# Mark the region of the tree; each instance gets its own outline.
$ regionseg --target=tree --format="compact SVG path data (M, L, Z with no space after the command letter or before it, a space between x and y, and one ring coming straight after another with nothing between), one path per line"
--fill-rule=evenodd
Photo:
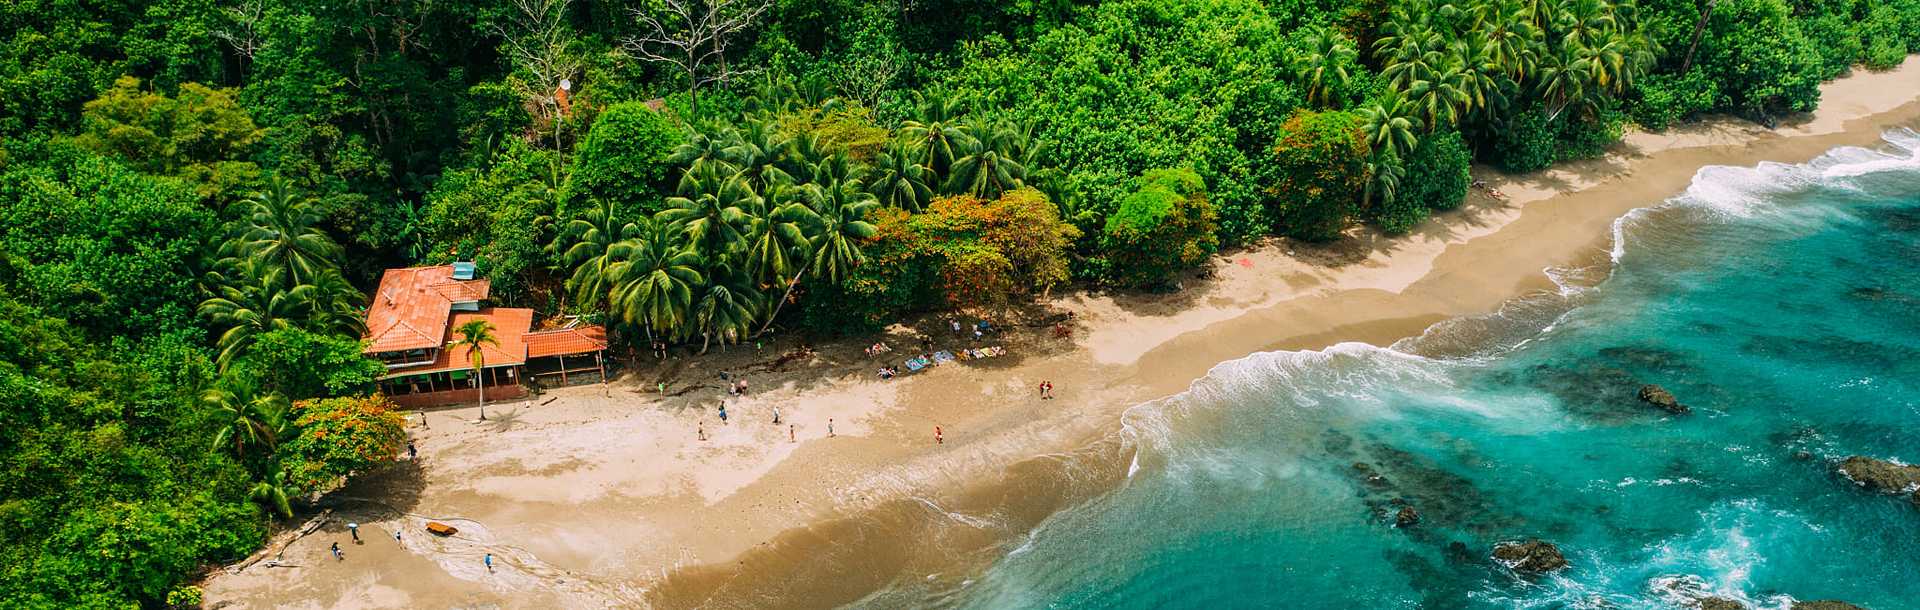
M701 161L689 170L682 182L682 195L666 199L667 207L655 215L656 222L682 232L697 253L704 257L721 257L736 250L745 243L744 229L748 221L743 207L751 207L758 196L732 169L719 162Z
M236 456L246 457L250 447L270 451L285 437L287 431L285 418L289 404L285 396L277 392L263 391L248 383L241 383L234 386L211 389L205 392L201 399L214 413L219 426L211 445L212 450L231 449Z
M625 102L610 106L600 113L575 151L568 184L569 200L587 199L616 203L624 208L650 214L660 209L660 197L665 194L671 165L668 158L685 136L668 118L641 103Z
M1008 190L1022 187L1027 176L1030 138L1022 131L1002 122L985 129L985 137L969 141L964 147L967 154L953 163L945 191L949 193L965 193L984 198L996 198Z
M933 183L946 181L954 163L972 141L971 128L961 120L959 113L965 102L963 98L956 96L921 95L919 102L920 116L904 123L900 134L908 140L917 143L917 150L921 153L920 164L929 169Z
M772 5L771 0L661 0L656 9L634 8L633 14L642 33L623 40L622 47L647 62L670 64L679 69L686 79L695 115L699 113L698 88L716 82L723 82L741 73L726 64L727 46L734 36L747 29Z
M657 333L673 336L683 332L692 304L695 287L706 283L698 268L702 261L698 255L679 245L680 232L656 223L647 228L641 236L621 242L612 274L615 279L610 301L613 312L624 322L645 328L650 338Z
M379 361L365 357L362 352L364 345L355 335L317 333L301 328L283 328L258 335L246 353L231 370L236 377L251 379L266 389L283 394L293 399L341 396L370 388L387 370Z
M224 205L223 193L248 188L260 177L257 165L246 159L266 133L236 101L234 90L210 88L196 83L182 84L174 98L141 89L139 79L123 75L99 98L85 103L83 118L85 129L75 140L84 147L120 158L145 173L182 178L194 184L199 195Z
M1322 107L1331 106L1337 92L1345 89L1353 76L1351 72L1359 67L1355 61L1357 54L1350 39L1335 29L1323 26L1316 26L1308 30L1306 52L1300 56L1294 68L1295 75L1305 86L1308 103Z
M310 400L294 404L292 410L299 435L281 446L281 469L272 482L279 483L289 495L305 496L332 490L351 475L396 459L406 440L405 420L385 397L377 395L368 397L347 397Z
M933 190L930 186L931 170L916 160L926 156L920 149L925 145L917 142L897 142L877 156L875 163L877 175L869 186L870 191L882 205L917 212L923 209L933 196Z
M217 341L219 367L224 370L247 350L259 336L274 331L295 328L313 309L316 289L311 285L292 285L290 280L282 279L289 271L258 259L230 259L228 272L216 279L218 296L210 297L199 305L199 313L217 327L225 327Z
M1272 159L1266 169L1268 173L1266 190L1276 222L1275 231L1308 240L1321 241L1336 239L1354 214L1368 178L1366 166L1371 153L1362 120L1356 113L1297 111L1283 126L1272 149Z
M495 327L489 321L476 319L465 322L453 330L460 338L448 344L448 349L461 351L469 359L473 373L473 384L478 394L479 419L485 420L484 407L484 385L482 375L485 364L484 347L498 347L498 340L494 334Z
M276 176L268 182L267 188L248 201L248 215L238 228L230 244L237 255L256 259L286 272L286 279L296 284L311 280L323 270L333 268L341 252L340 246L318 226L323 218L310 199L299 193L288 179Z
M567 284L576 303L582 307L592 308L602 304L610 291L614 278L611 270L616 262L617 244L638 234L641 229L636 222L623 221L613 200L601 198L595 207L588 210L580 217L572 219L562 228L554 243L554 248L561 251L561 263L573 270Z
M578 37L568 25L567 12L573 0L513 0L513 9L510 21L495 24L494 32L501 40L503 53L524 76L510 79L530 106L540 108L553 125L554 146L557 151L561 148L560 125L564 108L560 98L563 83L578 74L584 62L571 48Z
M1215 230L1216 213L1208 201L1204 183L1198 175L1187 169L1149 171L1138 179L1141 188L1122 200L1115 214L1107 218L1101 249L1112 263L1114 281L1124 286L1145 287L1166 283L1173 273L1205 262L1218 246Z

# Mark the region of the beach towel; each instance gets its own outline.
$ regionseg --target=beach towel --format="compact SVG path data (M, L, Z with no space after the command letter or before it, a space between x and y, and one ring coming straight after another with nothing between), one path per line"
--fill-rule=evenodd
M930 365L930 363L923 358L916 357L906 361L905 364L909 371L916 372Z
M934 353L933 356L935 364L948 362L954 360L955 358L954 354L948 351L942 351Z

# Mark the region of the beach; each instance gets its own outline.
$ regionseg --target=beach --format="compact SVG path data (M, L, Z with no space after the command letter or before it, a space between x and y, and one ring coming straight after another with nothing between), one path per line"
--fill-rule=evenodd
M311 608L471 606L827 607L850 603L901 579L966 579L1005 552L1004 547L1060 509L1111 489L1127 476L1132 458L1120 434L1126 409L1180 392L1219 363L1263 351L1320 348L1345 341L1387 346L1445 320L1492 312L1520 297L1559 289L1548 269L1577 271L1606 263L1614 219L1683 191L1702 166L1804 161L1840 145L1872 146L1885 129L1920 120L1920 59L1889 72L1860 72L1824 86L1820 111L1771 131L1741 120L1716 119L1661 133L1631 133L1610 155L1518 177L1474 169L1502 198L1474 190L1463 209L1434 217L1409 236L1388 238L1360 229L1346 242L1320 247L1276 241L1214 257L1211 278L1190 278L1177 293L1148 295L1071 292L1054 295L1047 307L1076 315L1074 336L1055 340L1044 327L1009 329L982 342L936 329L928 331L942 349L1006 343L1012 353L995 359L951 363L892 380L877 379L860 339L819 345L817 355L774 370L767 364L798 345L789 339L639 367L613 383L557 389L531 399L488 406L484 423L473 406L416 413L412 431L421 458L366 477L326 501L334 517L309 535L284 534L268 546L270 558L236 570L218 570L205 582L208 607ZM713 408L725 398L718 372L732 368L752 383L751 395L727 402L728 422ZM453 538L433 538L422 529L430 519L461 528ZM917 348L905 330L887 339L902 355ZM1041 400L1035 388L1051 381L1058 399ZM358 522L362 543L351 543L343 523ZM338 562L326 550L335 541L347 552ZM935 527L933 520L978 525Z

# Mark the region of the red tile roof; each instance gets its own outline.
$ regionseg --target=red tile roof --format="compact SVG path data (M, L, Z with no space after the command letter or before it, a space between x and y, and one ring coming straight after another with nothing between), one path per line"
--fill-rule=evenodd
M458 301L481 301L488 296L490 285L486 280L454 280L452 265L386 270L373 296L367 315L366 353L386 352L437 347L445 341L452 304Z
M576 354L604 350L608 345L605 328L597 325L584 325L576 327L527 333L524 339L528 358Z
M483 346L481 351L486 368L524 364L527 358L526 338L532 322L533 310L517 308L483 308L475 312L458 312L451 315L445 328L447 348L438 351L436 358L431 364L395 369L387 377L400 377L453 370L469 370L472 365L466 348L453 348L449 345L461 338L452 330L472 320L487 320L493 324L498 346Z

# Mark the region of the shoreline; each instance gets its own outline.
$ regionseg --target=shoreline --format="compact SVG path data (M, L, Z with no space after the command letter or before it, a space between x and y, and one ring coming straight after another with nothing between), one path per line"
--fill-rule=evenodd
M551 606L558 598L585 605L831 606L855 601L900 579L936 579L954 586L1057 511L1123 482L1132 453L1115 430L1125 409L1179 392L1222 362L1277 349L1316 349L1347 340L1386 345L1448 319L1493 311L1515 298L1555 288L1543 269L1604 262L1614 219L1683 192L1701 166L1804 161L1841 145L1872 145L1886 128L1920 119L1920 59L1910 57L1898 70L1856 74L1824 85L1821 111L1772 132L1737 120L1715 119L1660 134L1631 133L1605 158L1569 163L1519 177L1475 167L1475 174L1509 196L1502 201L1473 192L1463 209L1435 216L1408 236L1388 239L1364 230L1341 248L1303 248L1305 257L1338 257L1337 265L1306 261L1277 242L1215 258L1216 276L1173 295L1066 294L1051 304L1080 314L1072 347L1033 339L1004 359L952 365L889 382L858 373L827 378L819 372L839 364L865 370L854 341L821 350L827 365L754 376L759 393L728 405L738 422L721 425L704 406L718 389L665 398L639 389L653 370L635 371L614 385L565 388L526 403L496 405L482 426L467 406L428 414L432 429L414 428L424 459L355 483L349 495L383 499L381 504L348 502L320 532L287 547L287 568L253 567L209 580L206 600L238 607ZM327 541L344 536L345 519L357 519L372 536L342 563L324 557ZM413 534L425 520L460 516L463 533L452 540ZM762 417L776 404L805 441L791 443ZM695 385L707 372L681 370L702 362L668 362L666 373ZM1030 389L1043 379L1055 382L1060 400L1039 402ZM493 575L479 566L480 553L505 559ZM947 443L933 444L931 426L943 425ZM828 417L834 418L838 439L823 438ZM694 440L694 425L703 425L714 440ZM404 525L408 536L396 545L389 532Z

